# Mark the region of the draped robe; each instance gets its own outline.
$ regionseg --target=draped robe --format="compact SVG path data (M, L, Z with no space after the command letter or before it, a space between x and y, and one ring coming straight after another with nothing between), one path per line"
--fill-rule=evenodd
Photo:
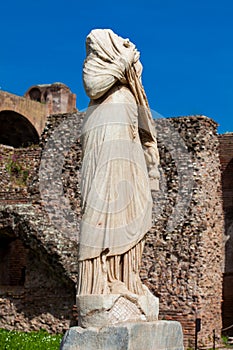
M82 133L83 161L81 183L82 205L83 216L81 223L79 250L79 263L78 294L95 294L110 293L120 289L142 295L143 291L139 275L140 264L144 243L144 236L151 226L152 202L147 168L143 150L142 139L154 156L155 161L158 161L158 155L154 127L143 88L141 84L138 68L138 54L134 45L119 37L110 30L93 30L87 38L87 57L84 65L83 76L85 89L91 100L84 121ZM139 126L143 131L143 137L139 137ZM131 57L136 62L130 62L124 57ZM131 52L126 54L128 48Z

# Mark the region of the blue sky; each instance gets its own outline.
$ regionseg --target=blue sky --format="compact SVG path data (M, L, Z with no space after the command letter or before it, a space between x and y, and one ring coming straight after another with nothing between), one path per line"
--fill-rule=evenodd
M151 108L166 117L196 114L203 114L210 117L220 124L219 133L233 130L233 0L120 0L114 1L60 0L52 1L15 0L1 2L0 7L1 52L0 57L0 86L2 90L8 91L22 96L30 86L42 83L62 82L68 85L77 96L77 107L81 110L89 104L82 85L82 66L85 55L85 38L92 28L111 28L118 34L133 41L141 53L141 60L144 67L143 82Z

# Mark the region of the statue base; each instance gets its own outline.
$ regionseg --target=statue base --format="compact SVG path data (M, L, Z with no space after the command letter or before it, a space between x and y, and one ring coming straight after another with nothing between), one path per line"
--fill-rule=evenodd
M138 350L183 350L183 338L182 329L180 323L175 321L155 321L153 322L146 322L126 323L98 328L90 327L86 329L79 327L72 327L66 332L61 345L60 350Z
M183 338L182 329L180 323L173 321L158 321L159 305L159 299L152 294L145 285L143 295L137 295L129 292L118 294L92 295L77 295L77 305L79 313L79 326L70 328L66 333L61 344L60 350L183 350Z
M79 321L78 325L85 328L90 327L102 327L114 325L118 323L129 322L156 321L158 320L159 306L159 299L152 294L146 286L143 286L144 290L144 295L137 295L129 292L122 294L110 294L88 295L77 295L77 307L79 311Z

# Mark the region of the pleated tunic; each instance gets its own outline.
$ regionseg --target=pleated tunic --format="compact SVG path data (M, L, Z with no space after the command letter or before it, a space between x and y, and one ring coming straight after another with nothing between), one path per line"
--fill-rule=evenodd
M151 227L152 207L152 201L145 158L138 131L138 108L134 96L126 85L116 84L100 99L91 102L85 117L82 133L83 156L81 181L82 207L83 214L81 224L79 255L79 261L90 259L100 256L104 251L107 256L121 255L128 251L140 241Z

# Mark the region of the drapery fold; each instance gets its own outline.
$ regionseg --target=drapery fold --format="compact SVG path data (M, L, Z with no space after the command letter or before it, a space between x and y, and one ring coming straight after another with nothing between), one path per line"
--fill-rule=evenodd
M142 254L146 233L151 228L152 220L152 201L148 173L153 172L153 178L158 182L159 175L158 170L159 157L157 147L155 128L144 89L141 82L142 67L139 58L139 53L131 42L118 36L110 30L95 29L87 36L86 47L87 56L84 63L83 72L83 80L86 93L91 99L84 121L82 132L82 142L83 154L81 184L82 204L83 215L80 227L79 254L79 271L77 289L79 295L89 294L128 293L143 294L144 290L139 275Z
M159 160L159 154L158 152L155 127L145 92L141 82L142 67L139 59L140 55L135 46L128 39L124 39L115 34L112 30L95 29L87 36L86 45L87 56L84 63L83 72L83 80L85 89L88 96L93 100L98 100L106 94L117 81L128 86L133 94L135 98L138 108L138 123L140 139L144 149L149 175L154 180L152 189L159 190L159 174L158 170Z

